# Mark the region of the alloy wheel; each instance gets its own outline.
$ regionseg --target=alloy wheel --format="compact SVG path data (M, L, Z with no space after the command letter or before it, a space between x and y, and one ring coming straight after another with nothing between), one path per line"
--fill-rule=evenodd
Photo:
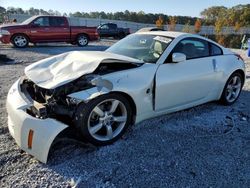
M120 101L116 99L108 99L104 101L103 101L94 107L90 114L89 118L88 119L88 130L91 136L97 140L102 141L108 141L114 138L121 133L124 128L127 121L127 110L124 104Z
M231 78L231 79L228 83L226 90L226 100L231 103L232 102L233 102L237 99L239 95L241 90L242 84L241 78L237 75L236 75Z
M19 35L15 37L14 40L15 45L19 47L23 47L27 45L28 41L27 41L26 37L22 36L23 35Z
M80 36L78 39L78 43L82 46L86 46L88 44L88 40L86 36Z

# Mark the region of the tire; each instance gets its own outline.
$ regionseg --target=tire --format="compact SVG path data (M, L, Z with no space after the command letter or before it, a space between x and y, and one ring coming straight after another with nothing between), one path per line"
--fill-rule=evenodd
M121 39L122 39L126 36L125 33L121 32L123 33L119 33L118 38Z
M77 38L77 42L78 46L84 47L82 46L87 46L89 42L89 39L87 35L81 34L83 35L79 35Z
M16 34L18 35L14 35L12 38L12 43L15 47L20 48L24 48L28 46L29 42L29 41L28 37L22 34Z
M240 95L243 85L243 79L241 74L237 72L236 72L232 74L227 81L220 99L220 102L224 105L231 105L237 100Z
M94 99L90 101L86 104L82 104L78 107L75 118L75 124L78 131L83 140L85 140L94 145L101 146L111 144L117 140L121 137L132 122L132 110L127 99L121 95L115 94L105 94Z

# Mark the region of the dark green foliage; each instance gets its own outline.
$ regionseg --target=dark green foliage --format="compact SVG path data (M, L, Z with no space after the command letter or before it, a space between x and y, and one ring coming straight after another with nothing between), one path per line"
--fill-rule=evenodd
M245 4L247 5L239 5L229 8L228 8L221 6L214 6L206 9L201 12L201 15L204 21L203 23L206 25L214 25L217 23L215 22L221 21L223 22L223 26L231 26L235 27L236 25L240 24L241 27L248 26L250 26L250 4Z
M231 34L233 35L223 35L222 37L224 38L224 42L223 46L227 47L228 48L239 48L237 49L241 48L241 43L243 36L241 35L235 35ZM218 42L216 35L207 35L209 36L204 36L210 39ZM245 38L250 38L250 34L249 34L245 36L247 37Z

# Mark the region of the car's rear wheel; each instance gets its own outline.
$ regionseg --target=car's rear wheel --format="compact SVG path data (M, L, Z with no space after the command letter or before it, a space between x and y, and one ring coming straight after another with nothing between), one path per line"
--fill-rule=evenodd
M132 121L132 112L131 108L127 99L121 95L115 94L107 94L96 98L90 101L86 104L80 105L77 111L76 116L76 126L81 134L82 138L95 145L104 145L111 144L122 136Z
M242 89L243 83L243 79L240 73L237 72L232 74L226 83L226 84L223 91L222 95L220 99L220 103L221 102L225 105L230 105L234 103L238 98L240 95Z
M28 38L24 35L20 34L13 36L12 40L12 44L16 47L19 48L23 48L28 46L29 42Z
M77 38L77 42L78 46L87 46L89 42L88 36L84 35L79 35Z

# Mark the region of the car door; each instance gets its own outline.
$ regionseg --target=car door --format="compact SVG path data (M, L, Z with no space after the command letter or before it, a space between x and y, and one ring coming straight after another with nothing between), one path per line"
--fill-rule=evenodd
M109 28L108 24L104 24L100 26L99 29L99 34L103 37L108 37L109 35Z
M168 109L179 108L190 106L208 101L215 96L215 92L218 88L218 82L219 76L216 71L215 60L213 56L209 56L209 45L207 41L201 39L195 38L186 38L179 42L169 55L165 63L160 65L156 73L156 79L155 102L155 110L159 111ZM172 54L176 52L186 54L186 60L181 62L175 63L172 62Z
M47 17L37 17L30 25L29 36L32 42L50 41L49 24L49 18Z
M49 31L50 35L50 40L52 41L61 42L65 42L70 41L70 27L68 25L67 20L63 17L57 17L51 16L53 17L49 17L49 23L50 27Z
M111 24L107 25L109 26L109 36L114 36L118 34L117 31L117 25L115 24Z

